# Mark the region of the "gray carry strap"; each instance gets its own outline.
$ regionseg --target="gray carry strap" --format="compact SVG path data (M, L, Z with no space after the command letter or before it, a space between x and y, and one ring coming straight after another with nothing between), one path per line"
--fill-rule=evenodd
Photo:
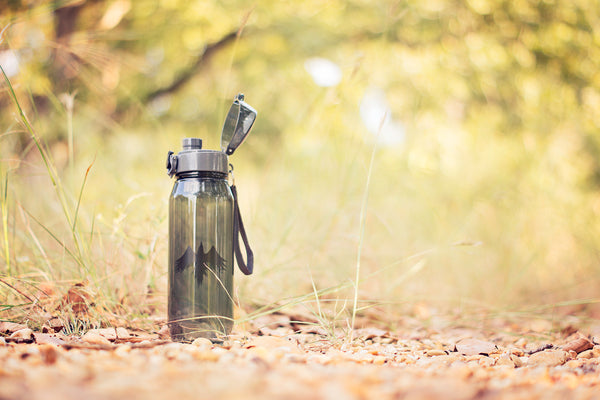
M254 256L249 244L239 209L237 190L235 185L231 185L231 189L234 199L234 237L233 244L235 255L239 269L246 275L249 275L253 273ZM243 241L246 252L246 257L247 261L245 263L244 261L239 241L239 236L241 236Z

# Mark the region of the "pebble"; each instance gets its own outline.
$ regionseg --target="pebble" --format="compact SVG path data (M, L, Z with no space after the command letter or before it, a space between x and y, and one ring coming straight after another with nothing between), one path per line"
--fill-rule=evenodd
M332 358L326 355L322 354L311 354L306 359L307 363L327 364L332 362Z
M515 367L518 368L522 367L524 363L523 362L523 361L518 355L512 354L511 353L510 357L513 362Z
M191 355L195 360L202 361L215 362L219 360L220 356L218 353L208 350L199 349L191 353Z
M43 344L38 346L39 351L41 356L44 363L49 365L54 364L57 360L59 356L59 351L58 351L56 346L55 345L47 344Z
M298 354L292 353L288 353L281 359L289 363L305 363L306 361L305 357L302 356Z
M586 350L578 354L577 358L580 359L590 359L594 357L594 351L592 350Z
M195 346L202 348L208 348L208 349L212 348L213 344L209 339L203 338L197 338L191 343L194 347Z
M92 329L88 331L88 333L92 332L100 335L104 337L109 340L116 340L117 338L122 339L126 339L130 337L129 333L126 329L121 327L111 328Z
M547 350L541 352L535 353L530 356L527 363L528 366L556 366L561 365L571 358L571 356L568 352L561 350Z
M515 366L515 364L512 359L510 354L504 354L498 358L495 365L500 366L509 366L514 368Z
M373 364L376 365L381 365L385 364L386 361L386 357L382 356L376 356L373 360Z
M170 331L168 325L163 325L157 333L160 339L167 340L165 339L170 339Z
M479 360L478 362L480 366L485 367L490 367L494 365L495 365L495 360L492 358L488 357L484 357L480 359Z
M566 362L564 365L569 368L572 369L578 368L582 366L583 364L583 360L579 359L574 359L576 360L571 360Z
M496 352L498 349L496 345L493 343L476 339L464 339L456 343L456 350L460 353L464 355L471 356L469 355L488 354Z
M10 338L32 340L34 339L33 331L32 330L28 328L24 328L16 331L10 335Z
M124 345L120 345L114 350L115 355L122 357L124 357L128 355L131 351L132 348L131 345L127 344L122 344Z
M432 350L427 351L426 355L430 357L435 356L440 356L447 355L447 352L442 350L436 349Z
M111 344L109 340L103 336L98 333L91 330L87 332L81 337L81 341L85 343L91 344L104 345L109 345Z

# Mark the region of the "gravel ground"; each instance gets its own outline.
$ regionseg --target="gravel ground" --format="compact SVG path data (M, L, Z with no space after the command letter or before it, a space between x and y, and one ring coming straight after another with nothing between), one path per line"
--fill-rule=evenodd
M583 333L572 327L552 335L506 326L497 335L464 328L425 329L415 328L401 332L390 332L375 328L355 330L350 341L346 333L329 333L313 326L293 327L285 323L235 334L219 345L202 338L190 344L172 343L163 331L153 334L111 328L92 330L80 337L36 332L14 324L0 328L5 337L0 339L0 399L148 399L159 398L182 399L358 399L494 399L498 398L525 399L600 399L600 343L589 330Z

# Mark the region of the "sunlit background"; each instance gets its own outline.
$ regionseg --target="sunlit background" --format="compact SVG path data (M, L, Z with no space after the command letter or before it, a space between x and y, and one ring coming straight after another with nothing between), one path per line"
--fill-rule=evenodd
M600 30L600 9L594 1L473 0L467 1L282 1L94 0L66 1L4 0L0 5L0 63L41 146L42 152L22 121L5 79L0 85L2 253L0 264L2 303L16 313L29 309L39 283L53 283L59 292L83 280L103 311L127 318L164 317L167 261L167 205L172 183L164 168L167 150L179 151L183 137L201 137L206 148L217 149L226 110L239 91L259 113L249 138L232 157L243 217L257 259L254 276L236 275L236 291L243 309L298 300L310 311L325 303L341 322L349 315L357 282L360 306L408 313L425 304L427 312L522 311L593 314L600 285Z

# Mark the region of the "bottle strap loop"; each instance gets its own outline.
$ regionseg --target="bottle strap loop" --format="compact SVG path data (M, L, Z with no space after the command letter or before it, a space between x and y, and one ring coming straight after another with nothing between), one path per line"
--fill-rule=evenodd
M239 269L246 275L249 275L253 273L254 256L249 244L246 232L244 227L239 208L237 190L235 183L230 186L234 199L234 222L233 231L234 237L233 244L235 255ZM245 248L246 256L246 263L244 260L242 252L240 247L239 236L241 236Z

